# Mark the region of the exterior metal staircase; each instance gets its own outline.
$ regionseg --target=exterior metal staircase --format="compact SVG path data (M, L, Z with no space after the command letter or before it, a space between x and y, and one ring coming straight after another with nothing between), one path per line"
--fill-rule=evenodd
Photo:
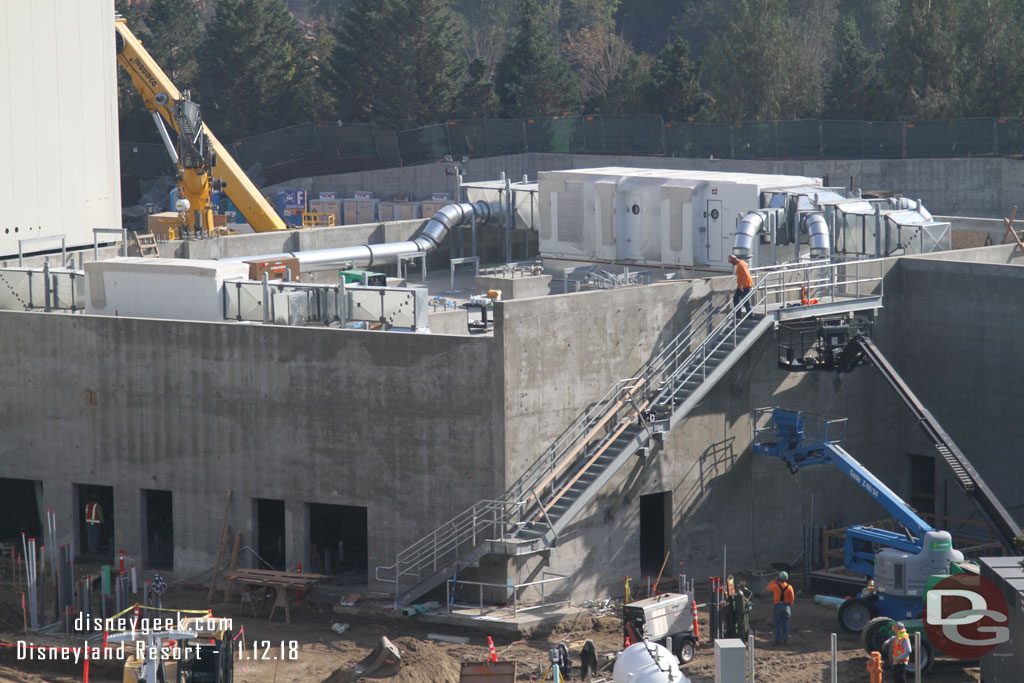
M693 316L685 328L645 364L637 376L617 381L604 396L585 410L499 500L483 500L397 554L394 565L377 567L376 580L395 584L396 605L405 605L453 575L459 568L471 566L487 554L522 555L543 551L557 544L559 535L623 466L636 456L651 457L654 445L683 419L746 352L775 322L768 312L768 298L762 278L735 310L729 292L716 293ZM753 310L744 310L749 301Z

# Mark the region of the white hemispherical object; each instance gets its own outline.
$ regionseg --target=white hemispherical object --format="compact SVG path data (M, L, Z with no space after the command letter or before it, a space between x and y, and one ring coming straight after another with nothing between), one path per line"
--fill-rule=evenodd
M653 642L646 641L634 644L620 652L613 668L613 683L690 683L680 670L677 659L666 647Z

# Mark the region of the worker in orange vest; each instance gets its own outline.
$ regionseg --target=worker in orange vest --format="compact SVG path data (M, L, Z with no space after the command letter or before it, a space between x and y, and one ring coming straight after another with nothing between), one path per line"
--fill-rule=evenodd
M740 259L731 253L728 257L728 262L735 266L735 272L737 280L737 287L733 296L733 304L735 308L749 293L754 284L748 265L743 259ZM749 299L745 304L745 310L748 314L752 309Z
M772 593L774 601L773 611L774 629L774 644L781 644L788 643L790 617L792 605L795 599L795 593L792 585L788 583L788 573L780 570L777 579L768 584L767 589Z
M905 683L905 673L911 654L911 646L907 630L902 622L895 622L893 629L894 635L885 641L883 647L889 651L893 674L894 683Z
M86 503L85 512L85 520L87 532L87 540L89 553L95 556L98 552L101 527L104 522L103 511L99 503L94 499Z

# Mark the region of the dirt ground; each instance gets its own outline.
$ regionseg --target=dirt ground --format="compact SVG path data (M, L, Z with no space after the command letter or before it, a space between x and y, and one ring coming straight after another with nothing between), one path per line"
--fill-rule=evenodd
M402 651L402 670L390 680L396 683L458 683L460 662L485 660L488 654L486 621L477 630L424 623L421 619L386 610L363 616L333 614L331 604L321 603L316 612L310 605L293 605L290 625L284 624L279 611L272 623L266 619L269 604L261 617L239 616L237 599L213 604L214 616L232 617L236 632L243 626L247 658L237 659L234 674L236 683L341 683L348 678L342 673L369 653L385 635ZM815 605L811 596L799 596L794 608L789 645L772 645L771 606L766 596L756 601L750 620L755 633L756 680L775 683L828 683L830 633L839 632L839 681L866 681L865 658L856 636L839 631L833 609ZM495 634L494 641L500 659L518 662L517 680L541 682L549 671L549 650L555 643L566 642L575 656L571 680L578 680L578 651L585 639L592 639L602 659L621 647L621 621L613 615L588 612L546 631L538 631L520 640ZM82 682L82 663L18 660L15 648L0 646L0 681L65 683ZM0 587L0 642L12 644L25 640L36 644L81 645L81 640L24 633L20 597L15 588L5 584ZM939 659L926 679L931 683L963 683L980 681L978 663ZM696 658L682 669L693 683L714 682L714 647L705 644L697 650ZM206 589L173 586L164 597L164 606L184 609L205 607ZM121 681L120 661L93 661L89 680L95 683ZM469 644L462 645L426 639L429 632L469 637ZM270 641L270 649L253 658L252 641ZM330 629L332 623L348 623L351 628L339 635ZM701 630L706 631L706 614L701 613ZM604 675L611 681L611 664Z

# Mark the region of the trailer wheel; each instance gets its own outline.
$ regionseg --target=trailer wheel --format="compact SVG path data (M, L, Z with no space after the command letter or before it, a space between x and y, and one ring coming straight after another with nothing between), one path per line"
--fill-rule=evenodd
M891 635L891 627L892 619L883 616L871 619L861 632L861 642L867 654L876 651L881 653L884 642Z
M838 619L842 628L848 632L855 633L860 633L865 626L875 617L877 616L877 612L872 604L861 598L848 599L839 607L838 614Z
M685 638L680 640L677 650L675 654L680 664L685 665L694 659L695 653L695 644L692 638Z

